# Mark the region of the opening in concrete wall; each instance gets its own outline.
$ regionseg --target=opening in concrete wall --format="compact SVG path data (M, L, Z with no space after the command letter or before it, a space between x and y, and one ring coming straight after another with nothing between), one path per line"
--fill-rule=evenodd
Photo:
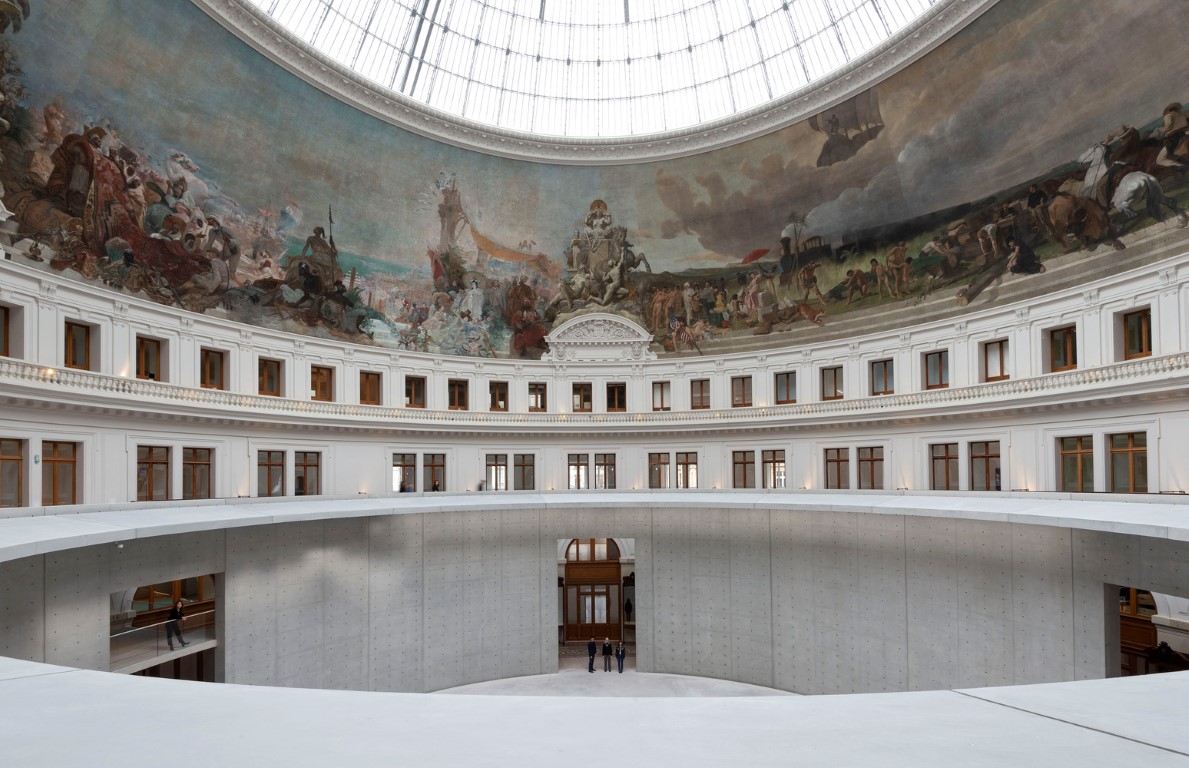
M596 641L600 655L604 644L609 643L634 649L636 636L634 539L585 537L558 539L558 621L559 669L586 663L589 642Z
M1129 676L1189 670L1189 599L1128 586L1118 586L1118 631L1119 675ZM1107 621L1112 621L1116 618L1108 612ZM1107 635L1109 643L1112 634L1108 629Z

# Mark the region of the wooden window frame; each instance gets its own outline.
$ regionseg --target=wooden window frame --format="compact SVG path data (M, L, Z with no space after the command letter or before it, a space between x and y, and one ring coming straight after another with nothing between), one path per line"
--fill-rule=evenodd
M258 359L258 394L262 396L281 397L283 390L282 379L284 370L283 361L276 359L263 357ZM268 372L271 367L275 372L275 389L267 389Z
M227 353L222 350L204 347L200 349L199 364L199 383L201 388L216 390L225 390L227 378ZM213 360L218 360L217 380L212 369Z
M832 448L824 448L823 454L825 474L824 483L826 489L845 490L850 488L849 466L850 462L850 447L834 447Z
M960 490L960 479L958 465L960 458L959 447L958 443L929 444L930 480L930 489L937 491L953 491ZM939 466L943 469L939 474Z
M567 458L567 489L572 490L588 490L590 486L589 453L568 453Z
M1147 465L1147 432L1116 433L1105 435L1108 454L1108 491L1112 493L1149 493ZM1115 466L1117 458L1124 458L1128 472L1128 483L1126 488L1117 487L1115 481ZM1139 477L1136 465L1139 457L1144 459L1144 467L1143 478ZM1126 446L1116 447L1116 438L1126 438ZM1142 445L1138 444L1137 438L1142 438Z
M970 473L969 477L970 491L1001 491L1001 442L997 440L971 441L968 446L969 455L968 460Z
M489 410L492 412L508 412L509 408L509 384L505 381L491 381L489 384Z
M407 492L415 492L417 488L417 479L416 475L417 465L417 457L416 453L398 452L392 453L392 465L394 469L400 469L400 475L398 487L394 490L397 492L404 492L403 487L407 480L409 487Z
M870 379L870 396L883 396L895 394L894 361L894 357L871 361L869 365ZM883 379L883 388L877 383L881 375Z
M741 489L755 489L756 459L754 450L733 450L732 455L732 488Z
M785 449L765 449L761 451L762 481L761 486L766 489L787 488L787 455ZM777 466L781 467L780 478L777 477Z
M691 393L691 410L710 409L711 405L710 379L695 379L690 381Z
M11 322L12 314L9 307L4 305L0 305L0 356L9 357L11 348Z
M25 461L24 461L26 441L21 439L9 438L2 438L0 442L0 507L21 507L25 505ZM4 495L3 480L6 473L2 469L10 465L15 465L15 504L3 504Z
M214 451L210 448L201 448L183 447L182 452L182 499L189 500L208 499L213 498L214 472ZM193 490L205 485L205 495L199 495ZM205 482L200 482L203 467L205 467Z
M136 446L137 460L136 468L137 476L137 502L170 500L171 496L170 479L171 474L170 465L171 451L168 446ZM154 481L155 469L160 466L164 466L165 487L163 496L158 496ZM144 484L139 480L144 477Z
M335 371L332 366L310 365L310 378L311 400L319 402L334 402L334 379Z
M1122 324L1123 358L1127 360L1149 357L1153 354L1151 328L1151 308L1143 308L1135 311L1123 313L1121 320ZM1139 323L1139 337L1140 347L1137 352L1130 349L1130 326L1133 319Z
M322 495L322 464L321 460L322 454L318 451L294 451L294 496L313 496Z
M751 375L731 377L731 404L732 408L745 407L751 407L753 404L753 392L752 379Z
M434 492L434 482L438 484L437 492L445 492L447 487L446 464L446 453L423 453L422 458L422 468L425 491Z
M507 453L487 453L485 464L485 489L492 491L507 491L509 486L509 466Z
M1093 465L1094 449L1093 435L1076 435L1057 438L1058 460L1058 492L1087 493L1094 491L1094 469ZM1066 458L1072 459L1077 469L1074 477L1070 478L1066 476ZM1068 488L1070 481L1076 486L1075 490ZM1070 447L1066 448L1066 441L1074 441Z
M515 453L513 457L512 485L514 490L536 490L535 475L535 454L529 453Z
M382 372L366 371L359 371L359 404L364 405L371 405L378 406L382 405L383 377Z
M91 353L92 339L91 334L94 326L67 320L65 324L65 336L64 367L79 370L92 370L92 357ZM81 333L83 337L83 359L80 363L74 356L75 345L72 341L74 333Z
M608 382L606 385L606 411L610 413L621 413L627 411L627 386L626 382Z
M1048 331L1049 345L1049 372L1059 372L1078 369L1077 344L1077 331L1076 326L1064 326L1059 328L1053 328ZM1057 355L1058 349L1064 350L1065 354L1066 364L1058 366L1057 361Z
M448 379L447 384L447 406L448 410L459 411L464 411L469 410L469 381L465 379Z
M1008 339L996 339L982 344L983 382L991 382L1011 379L1008 369ZM998 370L1003 372L994 376L990 375L990 356L988 351L995 347L998 351Z
M655 381L651 383L652 395L652 411L657 412L666 412L671 410L672 403L671 396L671 382L666 380L664 381Z
M830 366L820 369L821 401L832 401L844 399L844 381L843 376L844 372L842 366ZM826 386L829 380L831 386Z
M949 368L949 349L924 353L924 381L926 390L944 389L950 387ZM936 377L934 373L934 367L936 371ZM932 367L931 363L936 363Z
M675 484L678 489L696 489L698 485L698 455L696 451L680 451L675 454L675 463L676 469Z
M405 376L405 407L422 409L426 408L426 401L427 381L426 377L420 376Z
M884 486L884 446L861 446L856 449L857 471L857 488L861 490L882 490Z
M774 374L774 389L775 401L776 405L791 404L797 403L797 381L796 372L781 372Z
M163 361L166 345L162 340L152 337L137 335L135 339L135 378L143 380L160 381L164 380L163 372L164 368ZM152 366L151 355L156 357L155 363L156 371L147 370Z
M42 506L53 506L79 503L78 486L78 458L82 444L70 441L43 441L41 449L42 479ZM69 465L71 480L70 496L67 498L61 495L58 485L58 472L56 468L60 465ZM71 454L67 457L58 456L59 446L71 446ZM48 476L50 483L45 482Z
M670 452L648 452L648 488L653 489L668 489L670 485Z
M546 382L528 382L528 411L531 413L544 412L548 412L548 386Z
M276 498L284 497L287 492L285 472L286 452L282 450L257 450L257 497ZM279 493L274 495L271 491L274 485L274 481L278 476L280 480ZM265 479L263 486L260 482L260 471L264 469Z
M617 464L617 454L609 452L594 453L593 460L593 488L600 490L614 490L617 486L616 468Z
M593 385L588 382L576 382L572 384L572 402L571 400L572 411L576 413L589 413L593 411Z

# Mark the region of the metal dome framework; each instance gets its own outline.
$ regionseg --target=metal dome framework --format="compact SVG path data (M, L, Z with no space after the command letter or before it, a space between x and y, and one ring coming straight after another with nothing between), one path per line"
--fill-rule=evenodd
M368 80L381 90L395 93L471 122L520 133L575 138L627 137L672 132L731 117L781 98L827 76L889 39L929 10L937 0L539 0L241 0L256 7L308 46Z

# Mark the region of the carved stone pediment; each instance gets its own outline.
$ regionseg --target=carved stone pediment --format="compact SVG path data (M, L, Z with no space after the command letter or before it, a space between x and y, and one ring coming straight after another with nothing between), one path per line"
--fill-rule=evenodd
M607 313L592 313L570 319L555 328L546 338L549 350L542 356L542 360L557 362L615 361L632 362L656 359L656 354L648 349L653 337L646 329L634 322L620 316Z

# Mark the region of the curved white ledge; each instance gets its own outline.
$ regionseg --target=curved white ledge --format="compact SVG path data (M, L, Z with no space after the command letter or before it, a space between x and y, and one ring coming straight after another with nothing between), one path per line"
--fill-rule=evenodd
M576 138L550 137L494 128L442 112L378 86L309 46L244 0L191 0L201 9L267 58L338 99L391 124L452 145L515 159L578 165L595 165L657 160L685 156L744 141L808 118L883 80L929 52L994 5L998 0L939 0L927 13L881 44L829 76L777 100L733 116L691 128L640 137L610 138Z

